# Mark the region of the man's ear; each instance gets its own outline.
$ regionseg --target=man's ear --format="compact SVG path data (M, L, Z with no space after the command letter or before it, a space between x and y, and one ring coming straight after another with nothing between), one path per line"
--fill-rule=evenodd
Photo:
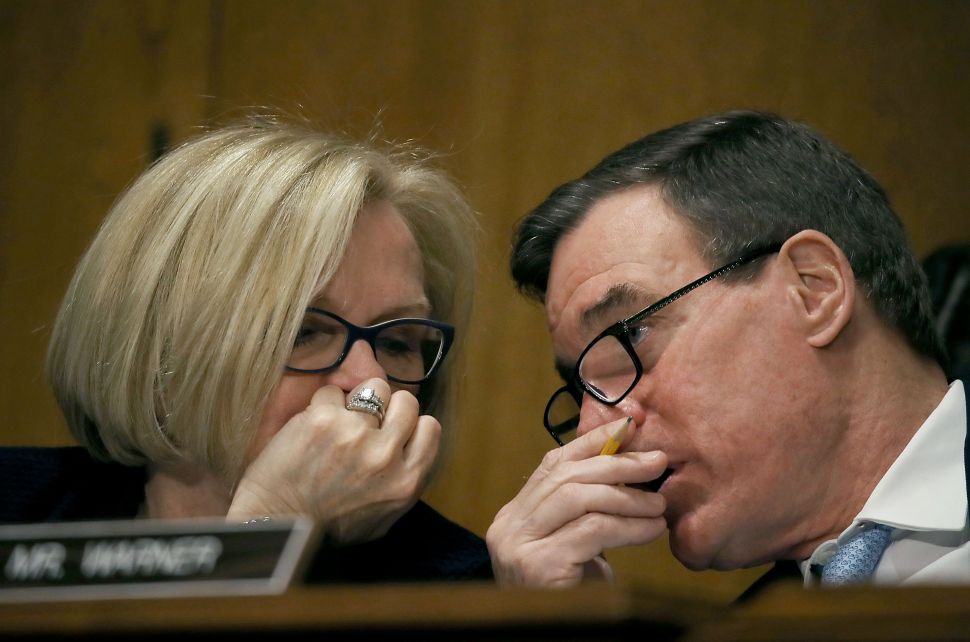
M808 342L815 347L824 347L832 343L849 322L853 314L856 293L854 273L845 254L826 234L813 230L804 230L787 239L779 253L779 258L790 266L791 284L788 290L798 313L802 316Z

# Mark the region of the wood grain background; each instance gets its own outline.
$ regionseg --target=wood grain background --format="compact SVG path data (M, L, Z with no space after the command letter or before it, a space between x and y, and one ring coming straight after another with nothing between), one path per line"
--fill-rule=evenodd
M0 0L0 365L0 443L51 445L71 442L42 376L42 361L52 319L73 268L117 193L145 167L158 144L179 142L202 125L226 118L249 106L268 106L359 135L379 125L386 139L412 139L446 153L442 162L462 183L481 215L482 247L475 323L469 337L462 417L450 461L430 493L431 503L481 534L551 444L539 423L543 404L556 384L541 309L515 295L506 267L511 226L557 184L577 175L607 153L650 131L710 112L741 107L769 109L812 123L857 157L889 190L921 256L949 242L970 241L967 62L970 58L970 2L749 0L640 1L510 0L342 0L338 1L160 0L107 1ZM680 567L659 541L650 547L610 553L621 581L730 600L761 571L691 573Z

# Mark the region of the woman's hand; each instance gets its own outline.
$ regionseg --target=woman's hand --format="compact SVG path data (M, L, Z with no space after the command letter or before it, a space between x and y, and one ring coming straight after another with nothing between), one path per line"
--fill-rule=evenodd
M308 407L285 424L247 469L237 487L226 519L243 520L253 516L281 514L306 514L318 520L330 541L343 544L373 540L383 536L394 523L417 502L427 484L440 445L441 425L431 416L419 416L418 400L408 391L398 391L391 395L387 381L371 378L346 395L337 386L324 386L315 393ZM345 406L352 395L362 388L372 388L385 402L386 411L383 421L365 412L347 410Z
M649 481L660 476L666 467L666 456L659 452L630 452L609 456L597 456L609 436L618 427L615 423L602 426L565 446L549 452L517 496L499 511L486 536L496 578L500 584L566 588L587 579L611 579L613 574L602 555L605 549L646 543L659 537L667 526L664 517L665 503L662 495L622 485Z

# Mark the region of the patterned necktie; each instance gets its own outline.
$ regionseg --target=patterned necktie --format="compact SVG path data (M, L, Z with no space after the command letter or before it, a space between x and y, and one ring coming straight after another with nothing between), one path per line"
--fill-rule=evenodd
M841 546L825 566L822 572L821 581L823 585L840 585L864 582L873 574L884 551L890 542L891 528L881 524L875 524L870 528L865 529Z

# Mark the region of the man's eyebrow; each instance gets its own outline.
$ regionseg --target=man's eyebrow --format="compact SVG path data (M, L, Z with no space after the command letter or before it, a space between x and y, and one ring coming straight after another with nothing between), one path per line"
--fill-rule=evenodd
M620 306L627 306L633 302L644 308L660 298L657 295L637 285L630 283L620 283L613 286L594 304L583 312L580 320L581 326L585 329L593 328L598 329L607 325L604 321L611 323L620 320L613 315L603 319L616 308Z

